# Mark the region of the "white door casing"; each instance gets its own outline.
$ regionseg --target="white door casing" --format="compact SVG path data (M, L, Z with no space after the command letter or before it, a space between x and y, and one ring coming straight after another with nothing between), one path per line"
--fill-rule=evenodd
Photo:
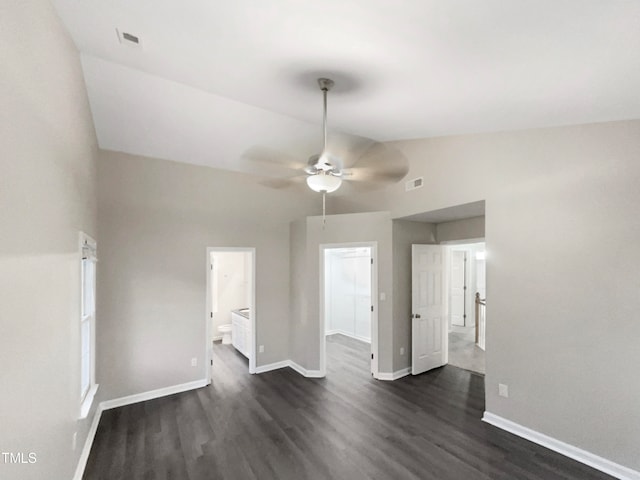
M461 250L453 250L451 253L451 299L450 303L451 319L451 325L460 326L465 326L466 302L466 269L465 271L466 252Z
M447 364L447 327L446 308L445 247L437 245L412 245L412 374L416 375Z
M480 294L480 298L486 299L486 264L484 256L480 259L476 259L475 266L476 264L476 291ZM479 331L478 346L485 351L486 329L486 318L483 314L480 319L475 320L479 322L478 327ZM483 246L483 252L484 250L484 244Z

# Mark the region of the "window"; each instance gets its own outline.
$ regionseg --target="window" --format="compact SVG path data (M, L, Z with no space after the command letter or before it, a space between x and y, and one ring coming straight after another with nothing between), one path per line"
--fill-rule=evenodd
M81 312L80 321L80 417L84 418L88 415L97 387L95 383L95 306L97 250L95 240L81 232L80 237L81 264L80 287Z

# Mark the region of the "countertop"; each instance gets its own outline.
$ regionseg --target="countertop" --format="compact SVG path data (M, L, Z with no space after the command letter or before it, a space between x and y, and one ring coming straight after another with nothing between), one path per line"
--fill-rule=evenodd
M248 319L249 319L249 308L242 308L240 309L232 310L232 313L236 313Z

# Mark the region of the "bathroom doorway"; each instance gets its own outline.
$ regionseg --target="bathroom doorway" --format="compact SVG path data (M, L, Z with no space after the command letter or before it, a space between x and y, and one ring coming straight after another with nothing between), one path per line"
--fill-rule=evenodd
M208 364L212 367L207 369L207 379L211 382L211 368L215 368L212 351L214 342L224 344L223 347L235 349L239 355L246 357L249 373L255 373L256 363L255 358L256 336L255 281L256 275L255 248L241 247L208 247L206 260L207 278L206 340Z
M321 372L325 375L330 374L332 370L347 368L377 377L378 370L377 337L377 267L375 243L321 244L321 277L320 281L321 291L320 303L321 331Z

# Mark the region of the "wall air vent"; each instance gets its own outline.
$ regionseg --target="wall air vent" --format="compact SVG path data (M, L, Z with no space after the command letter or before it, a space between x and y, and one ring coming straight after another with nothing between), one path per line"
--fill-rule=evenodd
M419 177L414 179L410 180L405 183L405 190L408 191L420 188L424 186L424 184L423 177Z
M125 32L119 29L115 29L120 43L134 48L142 48L142 42L140 37L131 33Z

